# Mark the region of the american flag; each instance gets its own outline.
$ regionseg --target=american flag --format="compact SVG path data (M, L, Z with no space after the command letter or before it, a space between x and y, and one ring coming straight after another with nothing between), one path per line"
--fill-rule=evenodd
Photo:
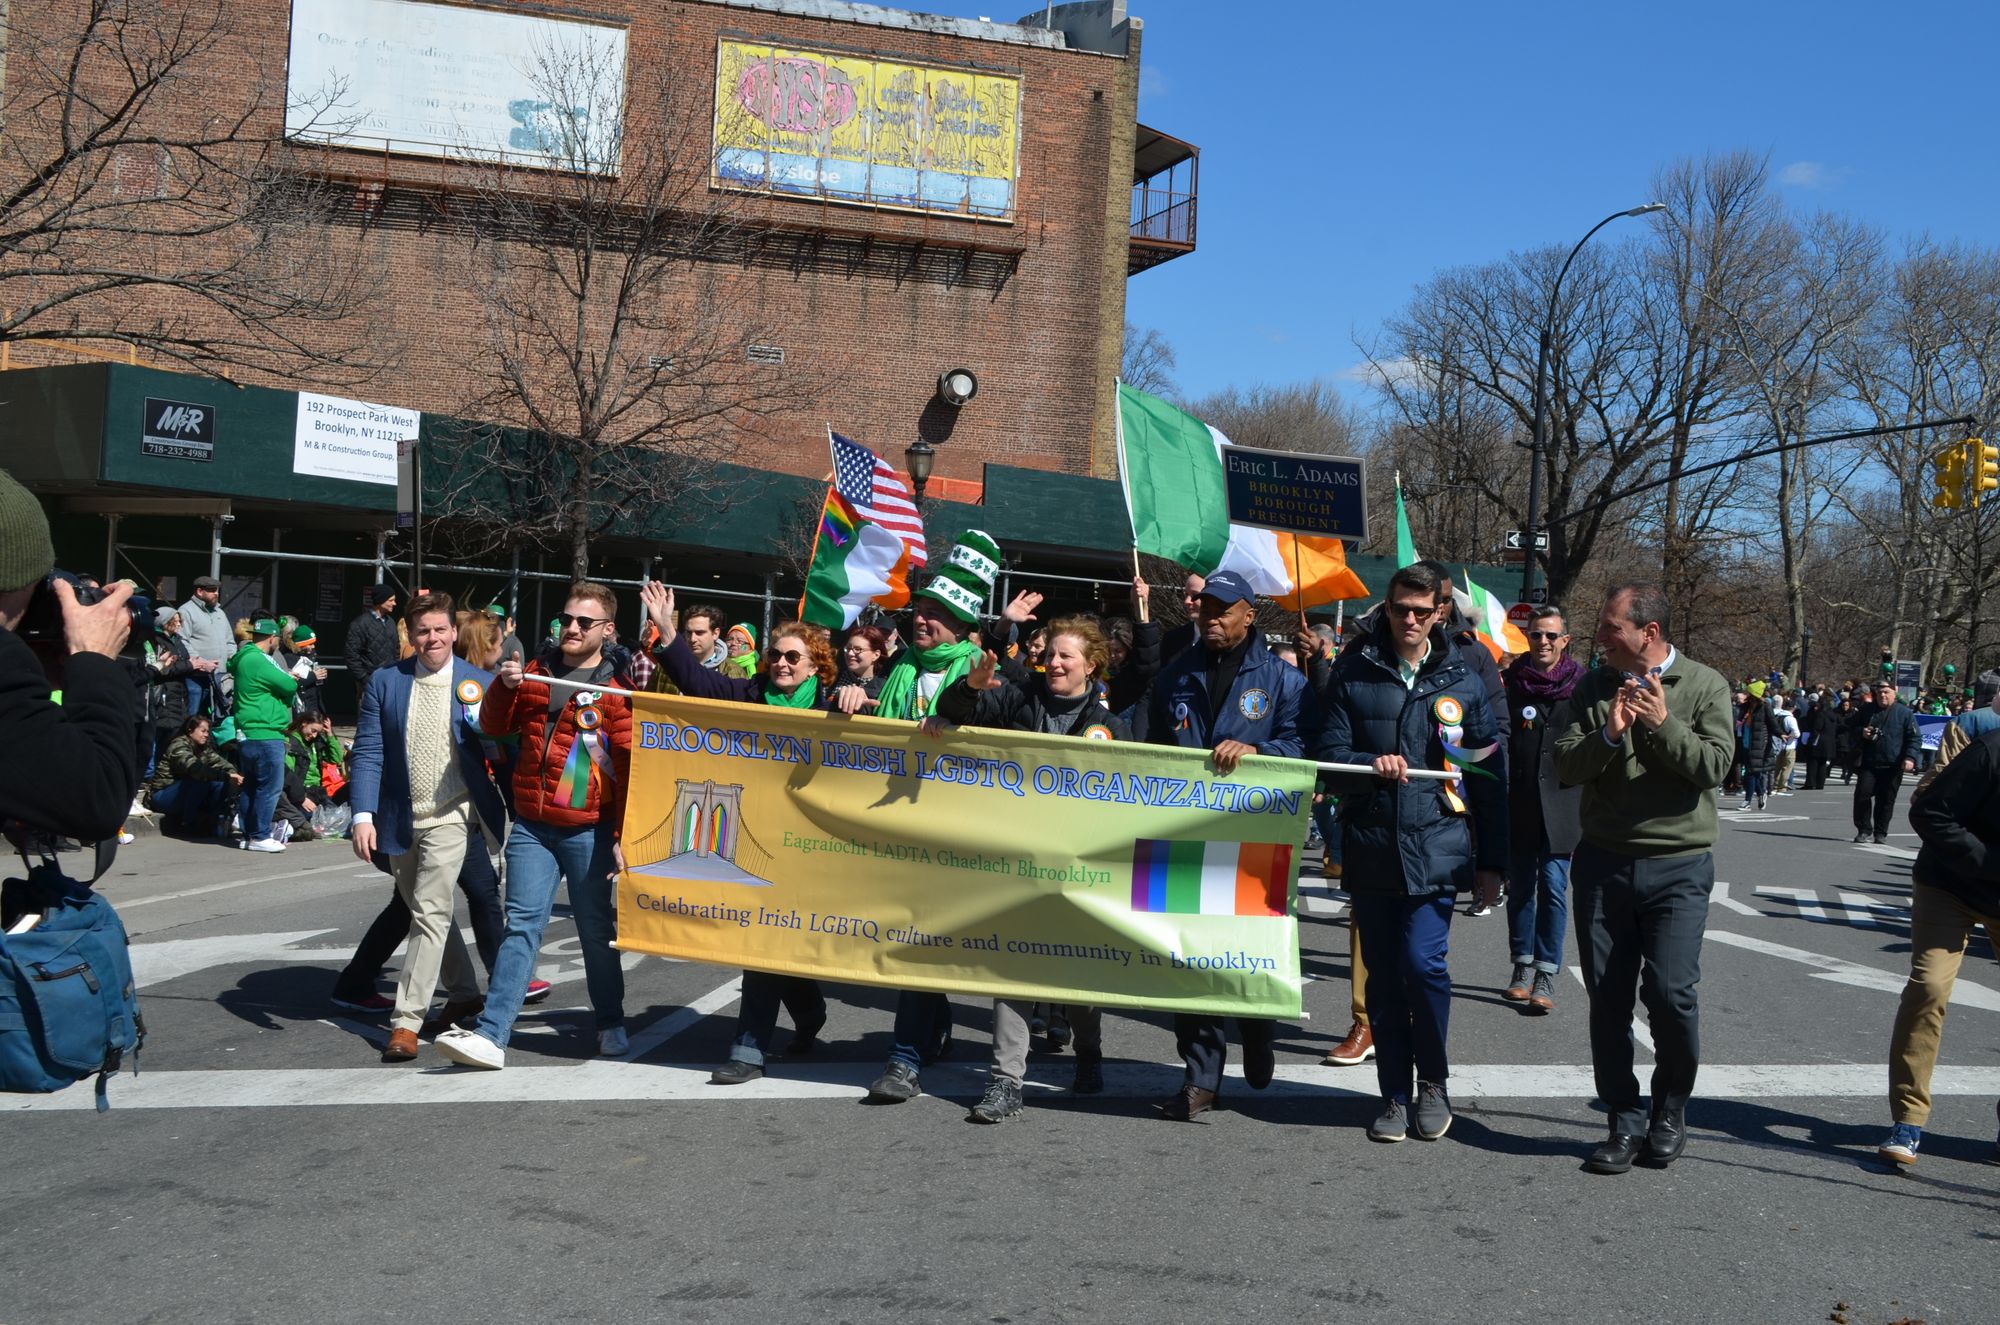
M926 565L925 537L922 523L908 486L893 468L867 448L829 430L834 466L834 487L861 517L898 535L907 547L912 567Z

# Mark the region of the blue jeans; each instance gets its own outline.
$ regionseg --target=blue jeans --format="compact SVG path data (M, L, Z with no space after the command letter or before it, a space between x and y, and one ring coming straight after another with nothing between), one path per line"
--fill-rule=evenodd
M809 1030L816 1032L826 1019L826 1005L817 980L748 970L744 973L738 1021L738 1034L729 1052L729 1059L762 1066L776 1028L781 1003L790 1014L795 1028L802 1034Z
M506 925L491 974L485 1007L476 1032L502 1048L507 1045L531 978L559 881L566 881L584 960L586 987L599 1031L623 1024L624 975L619 955L611 946L615 933L612 831L610 825L564 828L517 819L506 842Z
M1512 959L1515 965L1532 965L1536 970L1551 974L1560 973L1567 922L1569 856L1546 853L1516 851L1511 854L1509 884L1506 902Z
M238 758L244 778L239 807L245 841L252 841L270 838L272 817L282 790L285 741L278 740L244 740L239 743Z
M192 717L204 712L208 691L207 673L196 673L183 678L188 716Z
M950 1038L952 1023L951 1005L945 995L937 993L903 991L898 994L892 1035L894 1040L888 1062L902 1062L914 1071L942 1056Z
M152 794L152 809L169 819L189 824L201 816L220 816L224 814L227 801L228 783L223 780L202 781L182 779Z
M1407 1105L1413 1092L1412 1076L1425 1081L1445 1082L1449 1072L1446 1045L1452 989L1447 963L1449 930L1455 894L1447 892L1427 897L1356 895L1352 904L1367 969L1366 1002L1376 1050L1378 1082L1381 1096Z

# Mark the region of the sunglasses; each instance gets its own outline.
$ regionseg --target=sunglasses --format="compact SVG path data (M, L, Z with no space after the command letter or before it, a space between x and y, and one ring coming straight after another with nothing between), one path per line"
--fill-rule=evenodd
M610 624L611 619L569 614L558 615L557 620L562 629L567 630L573 625L581 632L587 632L597 626Z
M774 648L767 651L765 657L770 662L783 661L795 667L805 661L809 655L799 650L779 650Z
M1528 631L1525 636L1532 641L1555 641L1564 637L1563 632Z
M1392 602L1386 605L1388 610L1397 616L1417 620L1429 617L1435 614L1438 609L1436 605L1417 605Z

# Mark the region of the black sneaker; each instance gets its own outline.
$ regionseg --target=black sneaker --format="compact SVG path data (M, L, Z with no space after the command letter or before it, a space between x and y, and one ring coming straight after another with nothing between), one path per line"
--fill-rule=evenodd
M1875 834L1873 837L1873 844L1887 844L1888 838L1886 834Z
M740 1085L766 1076L763 1066L739 1060L731 1059L712 1072L710 1084L725 1086Z
M1104 1088L1101 1051L1078 1049L1076 1057L1076 1065L1071 1091L1079 1095L1093 1095L1101 1093Z
M985 1124L997 1124L1018 1116L1022 1110L1022 1088L1020 1083L1006 1078L995 1078L990 1083L980 1101L968 1111L968 1121Z
M1414 1129L1419 1138L1426 1140L1438 1140L1449 1130L1453 1117L1444 1083L1420 1080L1418 1082L1418 1095L1414 1103L1413 1114Z
M922 1094L917 1071L907 1064L899 1061L891 1061L884 1072L868 1089L865 1102L876 1104L899 1104L916 1098Z

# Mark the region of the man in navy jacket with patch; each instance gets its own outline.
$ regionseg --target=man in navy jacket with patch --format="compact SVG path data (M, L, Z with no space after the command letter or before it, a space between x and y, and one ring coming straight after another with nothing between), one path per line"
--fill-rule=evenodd
M1168 662L1139 713L1138 740L1211 751L1217 774L1229 776L1243 757L1254 754L1303 758L1319 727L1318 703L1302 672L1268 652L1254 626L1255 595L1240 574L1223 570L1205 580L1196 610L1196 645ZM1162 1105L1166 1117L1188 1121L1215 1106L1228 1046L1223 1017L1177 1013L1174 1027L1187 1072L1182 1089ZM1269 1084L1274 1067L1270 1020L1239 1018L1246 1081L1257 1090Z
M1373 766L1373 774L1328 774L1327 784L1339 794L1344 873L1367 970L1365 990L1384 1108L1368 1132L1374 1141L1402 1141L1412 1126L1420 1137L1435 1141L1450 1126L1446 1040L1452 991L1447 959L1449 926L1457 893L1475 883L1496 894L1508 859L1507 775L1504 744L1483 683L1450 642L1440 619L1449 594L1437 572L1418 562L1394 573L1374 632L1338 659L1325 697L1326 719L1316 754L1320 761ZM1448 760L1467 772L1455 782L1407 777L1409 769L1443 769Z
M442 967L454 1011L468 1011L478 1001L477 981L453 918L457 878L468 850L505 840L505 809L488 771L477 715L493 676L454 655L455 621L450 596L435 592L412 600L406 616L415 656L373 672L364 688L351 764L352 841L356 855L366 861L381 853L411 914L409 941L383 1061L407 1061L417 1056L417 1038Z

